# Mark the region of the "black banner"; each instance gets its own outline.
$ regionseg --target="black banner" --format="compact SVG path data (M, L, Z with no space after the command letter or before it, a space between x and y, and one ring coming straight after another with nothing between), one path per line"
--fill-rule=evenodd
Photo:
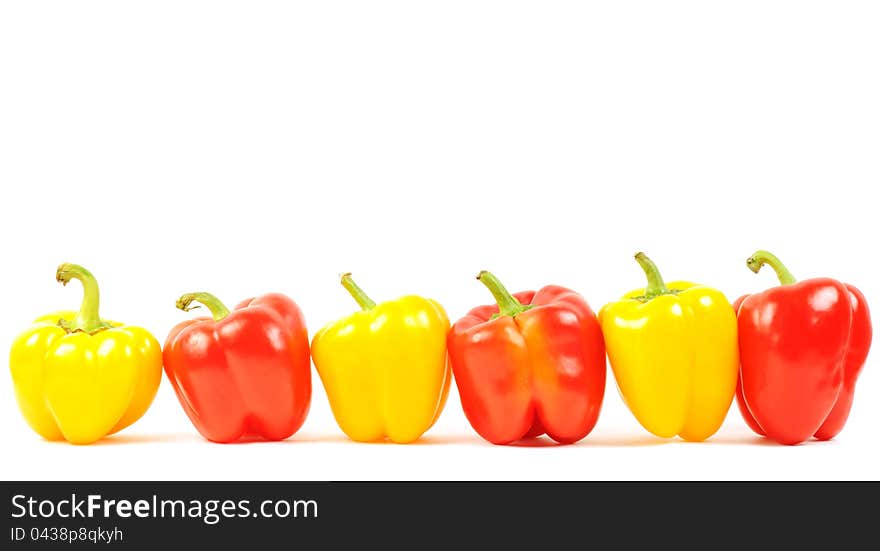
M6 502L2 533L3 549L109 545L134 548L157 546L228 546L258 544L257 548L314 544L370 543L414 537L428 542L473 543L474 539L519 542L536 538L542 542L581 540L595 545L597 536L623 544L653 538L660 542L680 536L687 543L740 539L791 543L799 539L815 544L825 538L838 545L873 527L873 505L879 496L877 483L552 482L2 482L2 495Z

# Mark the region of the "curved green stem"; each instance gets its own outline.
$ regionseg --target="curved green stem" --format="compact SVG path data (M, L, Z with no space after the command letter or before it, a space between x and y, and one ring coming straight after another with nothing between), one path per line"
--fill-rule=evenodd
M748 268L752 271L757 274L764 264L768 264L775 272L781 285L787 285L796 283L796 279L783 264L778 257L765 250L758 250L747 259L746 263Z
M96 278L85 268L76 264L64 263L57 268L56 275L56 280L66 286L71 279L76 279L81 282L84 294L80 309L76 316L70 321L62 320L58 323L69 332L80 331L91 334L112 326L101 320L99 316L99 303L100 299L99 290Z
M514 316L531 308L531 305L524 305L517 300L504 286L497 277L490 272L483 270L475 277L489 289L498 304L500 316Z
M219 321L229 315L230 311L218 298L211 294L206 292L196 292L184 294L178 299L176 303L177 308L187 312L200 306L191 304L197 302L202 304L208 308L211 313L214 320Z
M350 272L341 275L340 278L342 286L348 291L358 304L364 311L374 308L376 304L353 280Z
M647 278L647 285L645 289L645 298L649 300L658 296L665 294L669 294L670 292L663 279L658 268L650 258L643 252L637 252L635 258L643 270Z

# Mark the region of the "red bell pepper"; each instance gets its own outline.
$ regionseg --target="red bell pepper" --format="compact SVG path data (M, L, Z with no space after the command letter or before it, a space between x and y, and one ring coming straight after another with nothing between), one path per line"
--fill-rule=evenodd
M309 343L304 318L298 306L289 298L280 294L269 294L243 301L231 312L215 297L207 293L189 293L177 300L177 307L185 311L198 307L191 304L197 301L208 307L214 318L198 318L180 323L169 332L163 352L164 368L183 408L198 431L208 440L224 443L245 439L281 440L290 436L300 428L309 410L311 394L311 377Z
M547 286L536 292L528 291L511 295L492 273L483 271L477 277L492 293L498 304L476 307L452 326L448 339L448 349L464 412L474 429L485 439L498 445L545 434L560 443L572 443L586 436L596 424L604 394L606 370L604 341L597 318L585 300L575 292L559 286Z
M862 293L852 286L829 278L817 278L797 282L777 257L765 251L757 251L746 263L756 274L766 262L775 270L781 285L760 293L741 297L733 305L737 311L741 365L736 397L739 409L747 424L757 433L783 444L797 444L814 437L820 440L832 439L844 427L852 405L856 381L865 362L872 339L872 328L867 304Z

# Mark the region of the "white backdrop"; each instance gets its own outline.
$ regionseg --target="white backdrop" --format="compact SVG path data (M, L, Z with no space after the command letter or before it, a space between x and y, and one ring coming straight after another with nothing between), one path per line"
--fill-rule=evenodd
M229 303L263 291L285 291L303 307L311 332L356 308L335 277L348 270L377 301L415 292L439 299L453 320L492 297L473 277L481 269L491 269L514 291L556 282L579 290L595 309L645 282L631 254L645 249L669 279L689 279L719 287L731 299L776 284L771 270L753 275L743 262L757 247L773 250L798 277L829 275L857 284L880 312L880 267L871 241L877 234L875 189L880 179L880 6L875 2L754 1L702 2L321 1L307 3L155 0L148 2L26 2L0 5L0 232L3 246L1 340L3 348L40 313L79 306L81 287L54 283L56 265L67 260L88 266L101 281L103 316L150 328L160 341L186 315L173 307L182 292L207 289ZM418 445L350 444L335 424L316 375L311 414L300 432L283 444L207 444L191 427L166 380L146 417L118 436L88 448L43 442L27 428L16 409L9 375L0 377L0 427L4 439L0 477L16 479L384 479L877 478L880 375L876 350L868 359L849 425L835 441L789 448L768 444L752 435L733 408L721 432L702 445L656 439L636 424L610 380L601 417L591 436L571 447L494 447L470 430L454 391L437 424Z

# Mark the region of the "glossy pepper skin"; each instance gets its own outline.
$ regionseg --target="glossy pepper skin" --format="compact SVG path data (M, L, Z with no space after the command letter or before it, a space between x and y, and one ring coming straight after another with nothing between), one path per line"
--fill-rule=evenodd
M829 278L816 278L797 282L777 257L766 251L758 251L747 260L747 266L756 274L765 263L775 270L781 285L756 294L743 296L737 301L741 365L737 396L740 411L748 425L756 432L782 444L798 444L812 437L822 440L831 439L842 430L851 409L857 379L867 358L872 338L872 328L867 304L862 293L852 286Z
M644 428L660 437L678 436L689 441L703 441L719 429L729 409L735 392L739 359L738 355L736 317L731 305L720 291L708 287L687 282L673 282L665 284L656 266L644 253L638 253L635 258L647 275L648 287L627 293L622 300L603 306L599 315L610 362L621 393L627 405Z
M355 441L369 442L387 439L397 443L413 442L432 426L442 411L448 394L451 376L447 363L446 338L449 322L444 310L436 301L416 296L408 296L376 305L353 281L350 274L343 274L340 281L363 309L326 326L314 336L312 343L312 358L325 388L336 421L348 437Z
M243 440L283 440L294 434L302 425L310 408L311 390L311 376L307 330L303 315L296 303L284 295L275 293L244 300L231 311L210 293L189 293L180 297L176 306L183 311L191 310L195 301L208 307L214 318L197 318L180 323L169 332L164 349L165 371L185 412L201 435L214 442L227 443Z
M161 349L155 338L144 329L103 320L99 317L99 289L96 279L87 269L74 264L61 264L56 273L56 280L65 285L72 279L80 280L85 292L80 312L59 312L40 317L14 341L10 354L10 365L16 397L23 416L33 430L47 440L66 440L74 444L88 444L119 431L137 421L148 409L157 391L161 376Z
M498 304L476 307L453 325L448 337L449 353L464 412L472 426L483 438L495 444L505 444L544 434L564 445L584 438L595 426L604 396L606 370L604 342L597 318L585 300L575 292L559 286L546 286L539 290L510 294L493 274L483 271L476 277L490 289Z

